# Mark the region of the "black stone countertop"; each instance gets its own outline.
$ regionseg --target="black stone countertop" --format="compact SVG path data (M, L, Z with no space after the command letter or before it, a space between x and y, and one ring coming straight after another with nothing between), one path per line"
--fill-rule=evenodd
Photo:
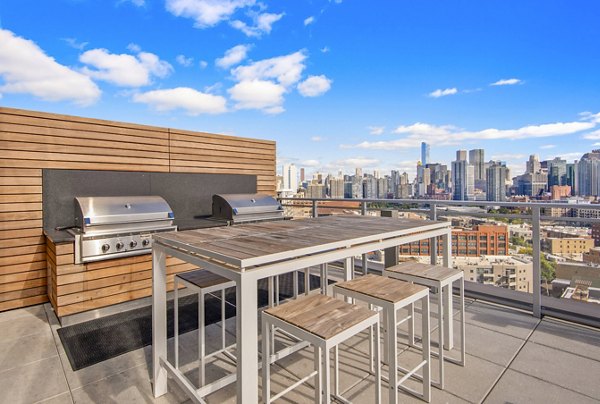
M73 243L75 239L74 236L65 230L48 230L44 229L44 234L50 241L56 244Z

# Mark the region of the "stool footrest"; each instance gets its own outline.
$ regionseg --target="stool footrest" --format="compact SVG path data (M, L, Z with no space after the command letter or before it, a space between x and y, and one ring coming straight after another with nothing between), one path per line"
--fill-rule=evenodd
M310 373L310 374L299 380L276 395L270 398L269 403L275 401L294 389L295 388L304 383L318 374L317 370Z

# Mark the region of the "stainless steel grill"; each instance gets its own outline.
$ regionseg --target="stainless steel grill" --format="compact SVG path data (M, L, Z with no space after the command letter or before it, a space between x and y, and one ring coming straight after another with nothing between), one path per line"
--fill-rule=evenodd
M178 229L173 224L174 216L172 210L166 201L158 196L124 196L120 197L75 197L75 219L76 229L69 230L75 237L75 263L89 262L148 253L151 251L152 241L151 235L156 232L171 231Z
M213 195L212 212L212 219L225 220L232 224L247 222L270 220L280 220L285 219L283 208L279 202L269 195L263 194L219 194Z

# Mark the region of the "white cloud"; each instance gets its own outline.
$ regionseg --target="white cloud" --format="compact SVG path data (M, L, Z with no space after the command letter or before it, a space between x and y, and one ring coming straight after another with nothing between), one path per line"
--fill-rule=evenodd
M176 56L176 62L185 67L190 67L193 63L194 59L191 57L186 57L185 55L181 54Z
M53 58L48 55L32 41L17 36L10 31L0 29L0 76L4 82L0 86L0 93L11 93L30 94L41 99L49 101L59 101L68 100L80 105L91 105L101 96L101 91L90 78L65 66L60 64Z
M307 26L315 22L315 17L313 16L311 16L307 18L304 21L304 25Z
M305 160L300 162L301 167L302 166L309 167L318 167L322 164L317 160L311 159L307 160Z
M445 96L452 95L456 94L458 92L457 88L448 88L446 89L438 89L428 94L428 96L433 98L437 98Z
M330 52L330 48L326 46L320 49L321 54L322 53L326 53Z
M127 49L131 51L132 52L137 53L141 52L141 48L138 44L132 43L131 43L127 45Z
M76 38L63 38L62 40L64 41L71 47L78 50L82 50L90 43L86 42L78 42Z
M286 88L296 83L300 80L303 71L306 67L304 63L306 57L305 52L301 50L291 54L262 60L247 65L235 67L231 72L234 77L237 81L267 80L272 79L277 81Z
M556 147L556 145L552 144L546 144L548 145L544 145L540 146L540 149L551 149Z
M595 114L590 112L588 112L586 111L579 114L582 120L590 121L596 123L600 123L600 112Z
M379 164L379 160L377 159L362 157L354 157L352 158L348 158L344 159L336 160L333 164L337 166L349 167L370 168L377 166Z
M208 66L208 62L203 60L202 59L199 63L200 68L203 69L207 67Z
M234 14L237 9L244 8L255 4L255 0L166 0L166 10L176 16L194 19L196 28L205 28L214 26L222 21L227 20Z
M284 111L282 105L284 100L283 96L285 89L282 85L276 84L270 81L257 79L243 80L228 90L231 97L236 103L235 109L258 109L270 114L276 114Z
M394 132L405 136L397 140L372 142L367 141L354 145L341 145L342 148L383 149L398 149L418 147L422 141L442 146L449 145L458 145L466 141L473 140L479 141L488 140L508 139L513 140L527 138L539 138L568 135L591 129L597 125L593 122L586 122L577 121L573 122L560 122L526 126L514 129L502 129L490 128L478 131L469 131L450 125L437 126L425 123L416 123L412 125L397 127Z
M325 140L320 136L313 136L312 138L311 136L311 141L315 142L319 142Z
M225 97L204 93L188 87L179 87L177 88L150 91L143 93L135 94L133 97L134 102L147 104L160 112L182 109L191 115L208 114L217 114L227 112Z
M526 154L516 154L506 153L504 154L500 154L492 155L491 158L493 160L503 160L501 161L510 160L520 160L524 159L528 157Z
M570 152L566 153L560 153L558 156L563 159L568 161L569 162L575 160L579 160L583 156L584 152ZM544 158L544 160L550 160L557 156L551 156L549 155Z
M490 86L497 86L512 85L521 84L523 83L522 80L515 78L512 78L508 79L502 79L490 84Z
M368 129L370 134L373 135L381 135L384 133L385 127L381 126L370 126L366 129Z
M146 85L151 83L152 76L163 78L167 76L172 72L173 68L168 62L160 60L157 55L147 52L139 52L137 57L129 54L113 54L105 49L94 49L84 52L79 58L80 62L91 66L93 70L86 66L82 70L83 73L93 78L106 81L119 86L132 87L137 87Z
M587 133L584 135L583 136L584 139L592 140L596 140L600 139L600 130L598 130L591 132Z
M215 64L219 67L225 69L238 64L247 57L247 53L250 48L250 45L238 45L233 47L226 51L223 57L215 60Z
M250 37L259 37L265 34L269 34L272 29L272 25L283 17L284 13L277 14L273 13L250 13L253 23L251 26L240 20L231 21L230 25L234 28L239 30Z
M332 80L323 75L317 76L310 76L305 80L298 84L297 88L300 94L305 97L314 97L319 96L327 92L331 87Z

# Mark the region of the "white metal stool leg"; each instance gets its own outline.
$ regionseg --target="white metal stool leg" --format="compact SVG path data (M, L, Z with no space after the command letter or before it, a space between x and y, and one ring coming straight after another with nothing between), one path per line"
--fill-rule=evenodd
M397 316L397 311L393 309L391 310L385 310L384 313L385 321L387 325L386 329L387 333L386 338L388 354L388 368L389 400L390 404L396 404L398 401L398 377L397 370L398 366L397 357L397 334L396 330Z
M314 345L314 364L316 373L315 376L315 403L320 404L322 403L323 396L322 395L321 376L322 372L321 353L321 349L318 345Z
M444 306L443 301L444 301L442 288L441 283L437 289L438 307L438 341L439 345L438 348L439 374L439 378L438 387L443 390L444 388L444 335L445 333L443 323L443 315L444 311L443 308Z
M205 385L205 319L205 293L198 293L198 339L199 341L198 345L199 353L198 351L199 359L199 386L201 387Z
M322 350L322 380L323 402L325 404L330 404L331 400L330 393L330 350L326 348Z
M308 295L310 292L310 268L306 267L304 271L304 281L305 291L305 295Z
M175 365L176 369L179 369L179 318L178 314L179 310L178 293L179 295L178 288L178 280L176 276L174 278L174 333L175 343L174 341L175 347L174 346L175 354Z
M294 299L298 297L299 291L299 273L298 271L294 271L293 274L293 297Z
M320 273L321 293L327 296L328 292L328 264L321 264L320 269Z
M271 344L270 340L272 336L271 334L272 326L267 320L263 318L262 323L262 383L263 399L263 403L270 404L270 368Z
M222 289L221 292L221 336L222 341L221 348L223 350L227 349L226 348L226 308L225 289Z

